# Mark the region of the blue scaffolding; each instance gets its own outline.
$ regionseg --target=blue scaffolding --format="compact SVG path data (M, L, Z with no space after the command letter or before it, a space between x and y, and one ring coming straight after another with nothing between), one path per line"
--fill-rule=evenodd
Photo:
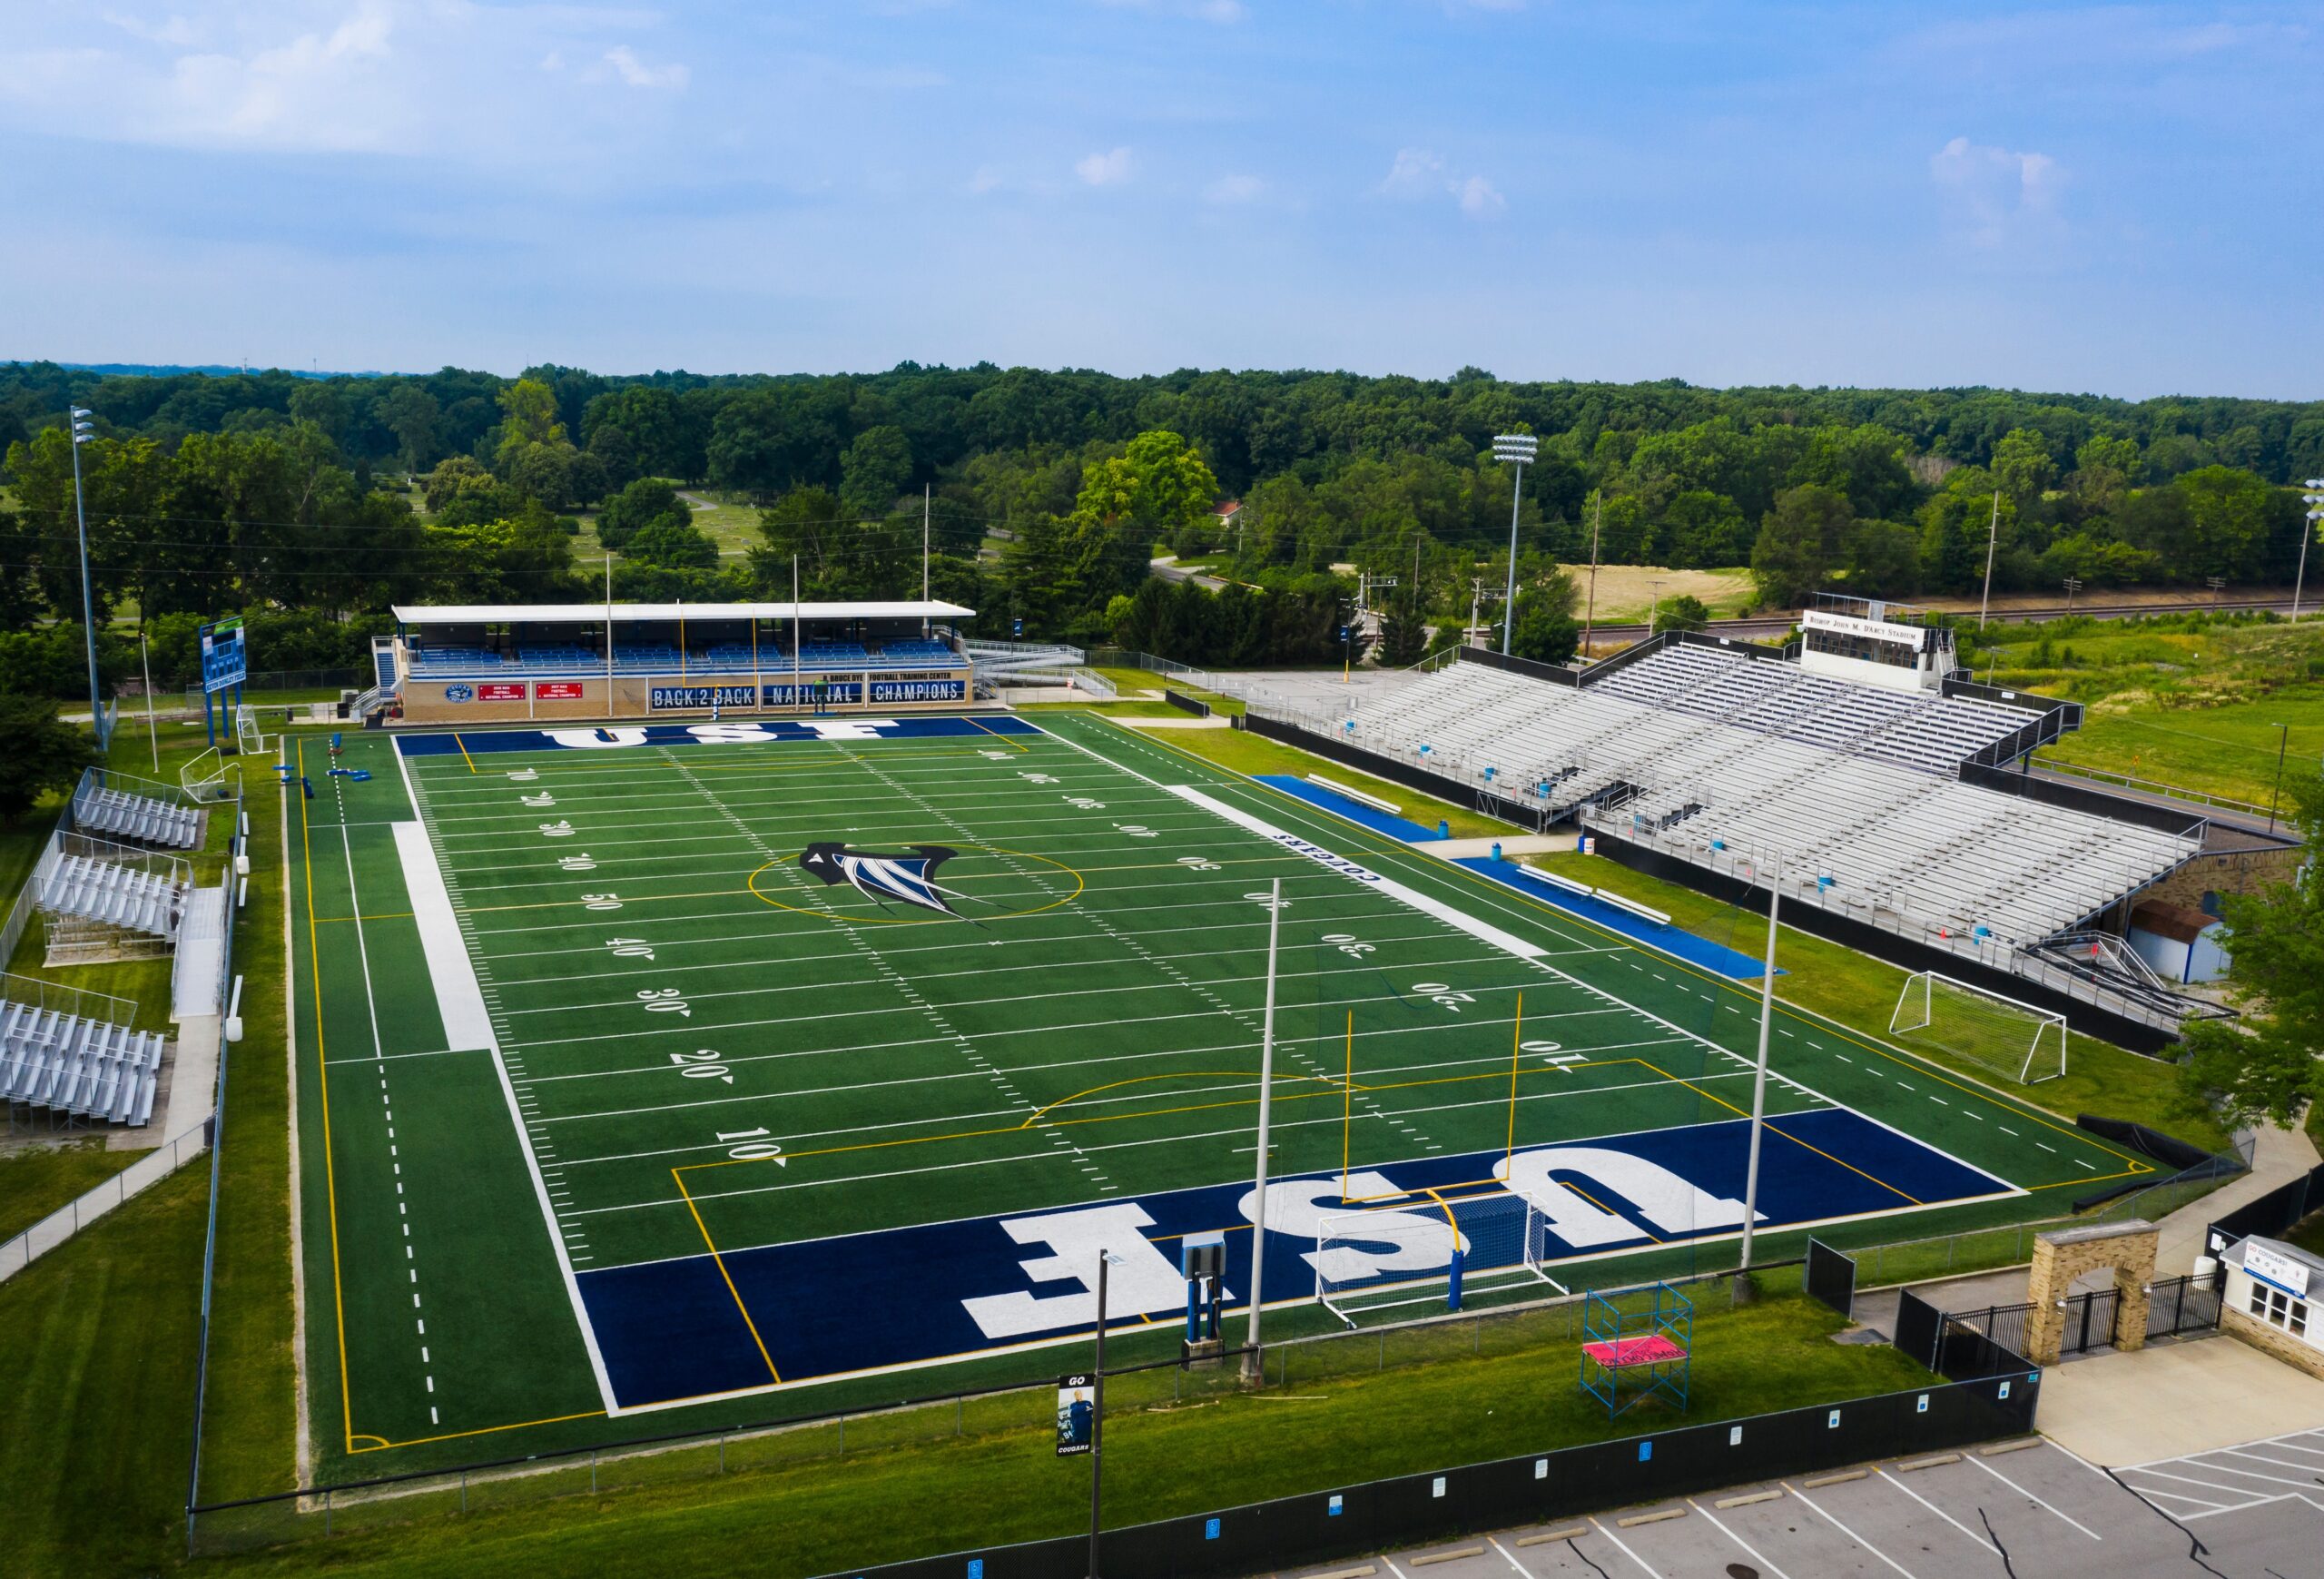
M1667 1283L1658 1282L1646 1289L1630 1291L1630 1299L1646 1298L1644 1308L1626 1310L1614 1299L1593 1292L1586 1295L1580 1382L1584 1390L1606 1405L1611 1420L1645 1398L1659 1395L1670 1399L1682 1413L1688 1408L1691 1360L1692 1305L1686 1296Z

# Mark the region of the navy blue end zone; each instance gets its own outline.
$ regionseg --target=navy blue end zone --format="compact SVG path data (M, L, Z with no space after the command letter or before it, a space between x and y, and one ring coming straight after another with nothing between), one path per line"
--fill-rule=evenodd
M627 747L863 740L905 740L1040 735L1042 731L1029 721L1006 715L918 716L901 719L862 718L836 715L806 719L753 719L714 723L576 725L548 729L513 729L485 725L477 730L400 735L394 737L399 753L408 757L569 750L609 750Z
M1243 1299L1248 1279L1247 1184L1225 1184L1124 1200L734 1250L579 1273L577 1282L619 1408L630 1409L1087 1337L1096 1300L1081 1278L1098 1248L1137 1247L1113 1276L1112 1308L1124 1327L1184 1317L1175 1240L1189 1231L1227 1230L1230 1303ZM1768 1230L2016 1193L2009 1184L1848 1109L1825 1109L1769 1120L1760 1180L1760 1226ZM1593 1242L1584 1248L1552 1235L1540 1254L1545 1264L1733 1235L1740 1221L1673 1227L1669 1203L1627 1195L1605 1176L1664 1177L1715 1198L1740 1200L1747 1165L1748 1121L1741 1119L1521 1150L1518 1161L1581 1186L1597 1212ZM1265 1275L1269 1306L1305 1299L1315 1292L1315 1216L1298 1217L1302 1194L1340 1217L1337 1175L1308 1175L1271 1188ZM1503 1159L1496 1152L1372 1168L1398 1191L1442 1190L1460 1202L1499 1192L1484 1181ZM1407 1278L1443 1276L1451 1235L1434 1268L1404 1263ZM1424 1196L1384 1204L1435 1209Z

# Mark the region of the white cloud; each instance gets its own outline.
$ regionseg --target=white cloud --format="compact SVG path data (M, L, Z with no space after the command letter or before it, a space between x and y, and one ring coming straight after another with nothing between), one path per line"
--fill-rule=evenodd
M1216 204L1236 204L1252 202L1263 196L1265 191L1265 183L1259 177L1243 173L1229 173L1210 183L1204 191L1204 200Z
M1077 162L1073 169L1084 183L1095 188L1124 183L1130 176L1132 165L1131 151L1126 147L1116 147L1109 152L1092 153Z
M2063 228L2058 206L2065 173L2050 155L1972 143L1966 136L1955 136L1931 157L1928 170L1945 204L1947 228L1957 239L1981 250L1999 250L2053 239Z
M658 66L650 65L639 58L630 46L623 44L606 51L603 58L625 84L633 87L682 91L687 86L690 77L688 68L682 64L673 63Z
M999 189L1004 184L1002 175L991 165L980 165L972 174L968 188L972 194L984 195Z
M1462 213L1473 219L1494 218L1507 210L1506 199L1483 174L1449 175L1444 159L1426 149L1407 148L1397 151L1389 171L1376 190L1382 195L1409 202L1450 194Z
M1246 18L1247 11L1240 0L1098 0L1098 5L1109 9L1134 10L1154 14L1182 16L1221 25L1238 24Z
M1402 198L1415 198L1433 193L1439 189L1444 165L1441 158L1429 151L1405 147L1395 153L1390 171L1378 188L1381 194Z
M1491 218L1506 211L1506 199L1482 175L1472 175L1452 184L1462 212L1472 218Z
M107 12L103 18L106 23L146 42L178 48L189 48L201 41L202 32L192 21L173 13L158 23L149 22L143 18Z

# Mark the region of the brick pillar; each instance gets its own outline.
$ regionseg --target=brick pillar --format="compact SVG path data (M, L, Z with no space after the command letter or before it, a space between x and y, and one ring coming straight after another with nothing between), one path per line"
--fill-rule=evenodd
M2025 1327L2026 1358L2044 1368L2058 1362L2063 1333L2064 1313L2058 1306L2065 1289L2071 1286L2073 1274L2060 1276L2057 1248L2048 1234L2036 1237L2029 1276L2028 1298L2032 1305Z
M2136 1220L2044 1233L2036 1238L2029 1276L2026 1359L2045 1367L2058 1362L2067 1313L2059 1307L2076 1280L2093 1270L2112 1269L2117 1295L2112 1343L2120 1350L2143 1347L2150 1300L2146 1287L2153 1278L2159 1235L2152 1224Z

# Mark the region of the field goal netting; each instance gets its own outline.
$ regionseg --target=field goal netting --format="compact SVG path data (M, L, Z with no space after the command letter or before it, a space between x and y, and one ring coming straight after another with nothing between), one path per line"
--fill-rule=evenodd
M1968 1060L1978 1067L2019 1083L2032 1085L2066 1073L2068 1026L2063 1013L2040 1009L1933 972L1920 972L1908 978L1893 1015L1889 1032L1907 1045L1940 1049Z
M1466 1298L1543 1287L1558 1296L1568 1293L1542 1267L1550 1232L1545 1216L1524 1197L1504 1192L1450 1199L1413 1197L1325 1219L1319 1229L1314 1262L1316 1300L1352 1329L1370 1312L1439 1303L1457 1311Z

